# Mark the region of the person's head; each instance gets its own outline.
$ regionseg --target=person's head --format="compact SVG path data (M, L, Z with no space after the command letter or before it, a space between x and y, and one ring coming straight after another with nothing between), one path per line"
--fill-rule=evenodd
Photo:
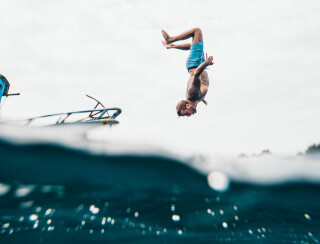
M197 112L195 107L190 104L188 100L182 100L177 104L176 109L178 116L188 116L188 117Z

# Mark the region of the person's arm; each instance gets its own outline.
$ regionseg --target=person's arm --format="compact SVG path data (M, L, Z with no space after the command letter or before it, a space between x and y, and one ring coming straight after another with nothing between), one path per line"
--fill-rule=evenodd
M204 99L202 99L202 102L206 105L209 103Z
M163 45L168 49L174 48L182 50L190 50L191 45L190 43L178 44L165 44L164 40L163 42L162 40Z
M208 58L206 53L206 60L195 69L194 74L196 79L198 78L203 71L207 66L212 65L214 64L213 59L213 57L211 56Z

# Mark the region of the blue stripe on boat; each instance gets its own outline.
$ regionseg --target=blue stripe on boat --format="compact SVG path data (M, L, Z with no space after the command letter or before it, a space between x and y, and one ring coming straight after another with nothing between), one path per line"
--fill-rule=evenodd
M5 82L1 79L1 76L0 79L0 101L1 103L1 99L5 90L6 86Z

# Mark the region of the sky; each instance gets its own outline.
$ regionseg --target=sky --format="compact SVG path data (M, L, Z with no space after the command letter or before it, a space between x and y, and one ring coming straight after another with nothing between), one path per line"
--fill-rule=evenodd
M107 132L96 133L97 140L115 140L164 147L183 153L210 153L223 154L258 153L265 149L278 153L295 153L306 150L311 143L320 143L320 1L316 0L225 1L205 0L194 1L182 0L57 0L1 0L0 5L1 12L0 19L0 73L6 76L11 84L10 92L20 92L21 96L8 98L0 113L0 120L22 119L52 113L89 109L96 105L84 95L88 94L98 99L108 107L120 107L123 112L119 117L120 125ZM161 45L161 30L165 29L172 36L193 27L200 27L203 32L205 52L214 57L215 64L208 69L210 85L206 99L209 105L199 104L197 114L189 118L178 118L175 109L176 103L185 97L188 75L185 65L188 51L168 50Z

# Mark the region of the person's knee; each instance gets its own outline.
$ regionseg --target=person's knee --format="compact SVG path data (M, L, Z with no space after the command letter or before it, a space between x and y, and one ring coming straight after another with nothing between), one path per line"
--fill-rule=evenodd
M200 33L198 34L202 34L202 30L198 27L194 28L195 32Z

